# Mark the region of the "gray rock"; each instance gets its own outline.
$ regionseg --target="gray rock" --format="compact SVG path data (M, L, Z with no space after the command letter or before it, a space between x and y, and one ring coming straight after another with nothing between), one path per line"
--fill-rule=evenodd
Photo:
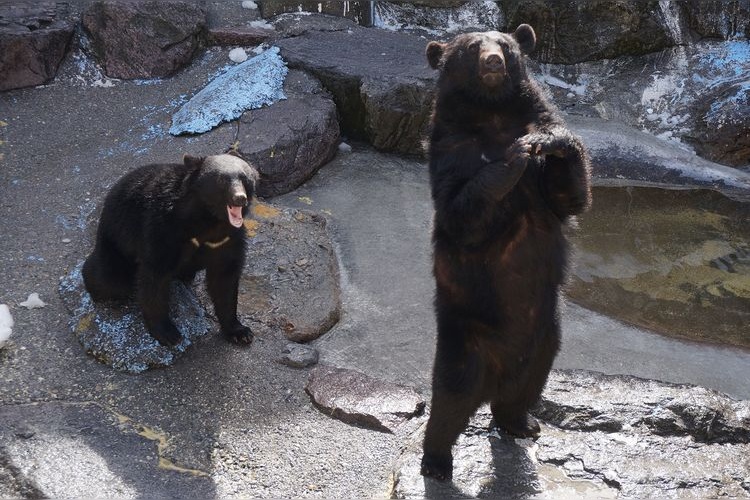
M385 432L393 432L401 425L410 419L421 414L425 406L424 400L412 389L402 386L383 382L353 370L321 366L311 372L305 389L316 406L331 416L348 423Z
M692 186L719 187L729 191L742 191L750 188L750 174L703 159L679 143L663 139L619 122L576 116L567 116L567 123L572 130L581 136L591 155L594 176L598 178L631 181Z
M207 39L208 45L225 46L255 46L268 41L276 36L276 31L272 29L249 26L223 26L219 27L213 27L208 29Z
M289 366L297 368L304 368L316 364L319 359L319 354L317 350L311 346L294 343L289 343L284 348L278 361Z
M305 69L317 77L332 94L338 110L343 133L354 139L366 140L380 150L412 154L422 154L422 142L428 122L436 75L428 67L424 54L427 41L415 35L354 26L346 31L322 32L312 31L296 37L276 41L289 67Z
M100 0L91 4L83 16L83 25L91 39L91 49L109 77L128 79L168 77L190 62L199 46L206 20L204 11L191 2L172 0L163 1L137 0L126 2L116 2L108 0Z
M64 303L71 314L69 326L86 351L98 360L119 370L131 373L139 373L151 368L169 366L198 338L210 330L211 324L192 290L180 282L173 283L170 294L170 317L183 335L182 341L171 349L162 345L147 332L139 306L134 302L115 304L107 302L94 303L84 286L81 271L83 262L79 262L75 268L61 280L59 291Z
M681 20L673 2L666 2L630 0L610 0L582 3L572 8L570 4L551 0L537 0L520 2L513 0L505 0L501 2L507 17L507 29L514 30L520 23L528 23L535 29L538 39L533 57L541 62L569 64L600 59L610 59L625 55L637 55L658 51L681 42Z
M745 0L724 1L716 0L688 0L677 3L682 11L688 28L702 38L711 38L730 39L743 35L747 37L750 32L750 4Z
M245 269L240 284L238 306L240 314L282 330L290 341L307 343L325 333L338 322L341 312L341 303L338 266L324 217L308 212L278 208L262 203L255 203L253 210L253 219L245 222L248 233L248 250ZM200 291L202 300L207 301L205 294Z
M0 5L0 91L44 84L53 79L64 56L74 31L74 22L68 18L67 5L62 3L42 2L34 5Z
M257 193L265 198L292 191L308 179L323 165L332 159L336 152L340 134L334 102L316 79L300 71L290 71L284 82L283 91L287 98L266 107L245 112L240 119L237 147L242 156L257 167L262 174Z
M488 428L492 419L488 407L482 407L454 447L454 477L452 483L442 483L419 476L423 427L415 434L394 468L391 498L457 498L461 497L526 498L530 496L608 498L659 498L747 497L749 493L743 484L749 465L750 402L733 400L721 394L698 387L672 385L629 377L611 376L579 371L553 371L535 415L542 419L542 434L538 441L516 440Z
M693 137L689 138L695 145L697 152L702 156L717 162L729 165L750 167L750 76L744 82L720 85L706 94L705 99L696 110L697 117L702 118L697 121Z

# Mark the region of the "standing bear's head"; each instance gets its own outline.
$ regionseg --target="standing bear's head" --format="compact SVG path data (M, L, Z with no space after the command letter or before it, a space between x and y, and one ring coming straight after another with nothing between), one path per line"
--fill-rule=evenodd
M526 24L521 24L512 34L493 31L460 34L448 42L430 42L426 49L426 56L431 67L440 70L440 88L442 92L458 91L468 96L495 100L507 97L517 90L520 83L527 79L524 56L534 50L536 38L533 28Z

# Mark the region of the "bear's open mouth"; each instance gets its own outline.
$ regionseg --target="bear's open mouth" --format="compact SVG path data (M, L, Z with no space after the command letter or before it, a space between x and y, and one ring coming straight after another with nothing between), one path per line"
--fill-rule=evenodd
M227 205L228 219L231 225L238 228L242 226L243 222L243 218L242 211L243 207L239 206Z

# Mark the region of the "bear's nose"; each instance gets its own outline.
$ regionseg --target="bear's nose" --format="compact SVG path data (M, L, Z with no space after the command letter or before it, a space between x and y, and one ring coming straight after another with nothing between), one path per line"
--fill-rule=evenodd
M236 192L232 197L231 201L231 205L236 206L245 206L247 203L247 197L245 193L243 192Z
M495 72L503 70L504 62L502 58L499 54L490 54L484 59L484 64L485 68L489 71Z

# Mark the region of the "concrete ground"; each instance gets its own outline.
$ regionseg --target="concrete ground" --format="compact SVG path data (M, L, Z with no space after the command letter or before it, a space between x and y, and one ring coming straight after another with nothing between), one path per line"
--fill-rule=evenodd
M174 109L228 61L225 53L214 50L174 78L159 82L113 82L112 86L93 86L86 61L71 59L52 86L0 93L0 303L10 304L15 323L12 345L0 352L0 495L209 497L230 495L286 497L309 496L342 497L381 497L388 489L389 467L403 445L403 436L367 431L331 419L313 408L303 390L308 371L284 367L275 361L285 342L279 331L261 331L247 350L228 344L215 334L202 339L171 367L134 376L117 372L87 356L68 328L68 314L57 295L58 280L86 255L82 245L88 218L108 188L122 174L138 164L179 160L183 153L216 153L233 143L236 129L230 123L200 137L174 138L166 133ZM322 211L329 217L342 271L344 313L341 323L316 343L324 363L355 368L374 376L410 385L427 396L433 348L432 286L429 245L430 207L424 163L377 153L356 144L352 154L341 154L304 187L273 202ZM558 367L588 369L705 385L739 398L750 398L750 353L675 341L625 325L571 304L565 312L564 343ZM36 291L48 306L29 311L17 305Z

